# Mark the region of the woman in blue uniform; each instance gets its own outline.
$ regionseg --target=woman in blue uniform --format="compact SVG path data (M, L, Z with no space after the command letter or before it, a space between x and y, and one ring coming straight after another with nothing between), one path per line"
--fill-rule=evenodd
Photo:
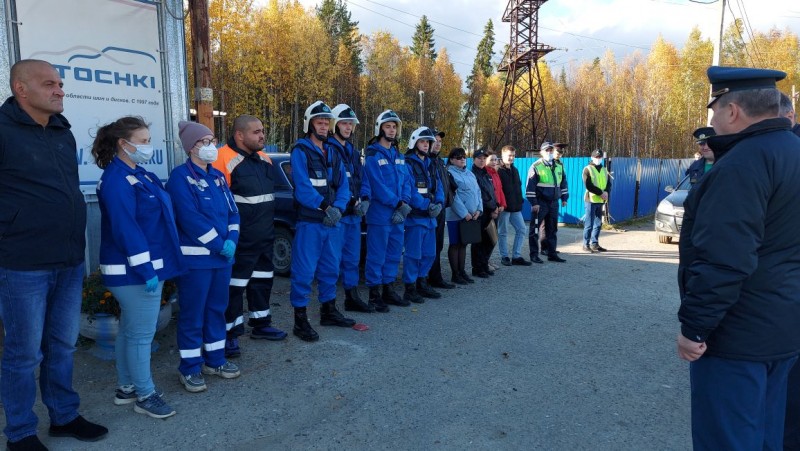
M228 288L231 277L231 269L239 234L239 213L223 173L211 166L218 155L211 130L199 123L183 121L179 123L179 135L183 147L189 157L185 164L177 166L171 173L166 186L173 202L184 265L191 271L178 278L180 313L178 320L177 341L180 354L179 379L188 392L201 392L207 389L203 374L214 375L227 379L238 377L240 373L238 366L226 360L224 354L226 331L225 310L228 303Z
M150 353L160 307L163 282L180 274L179 243L171 201L157 176L139 165L150 160L154 152L147 124L139 117L123 117L98 129L92 150L96 163L104 172L96 188L101 212L100 268L104 283L119 302L121 309L120 325L116 343L116 365L119 385L114 401L118 406L135 402L134 411L156 418L166 418L177 413L163 401L162 393L156 390L150 368Z

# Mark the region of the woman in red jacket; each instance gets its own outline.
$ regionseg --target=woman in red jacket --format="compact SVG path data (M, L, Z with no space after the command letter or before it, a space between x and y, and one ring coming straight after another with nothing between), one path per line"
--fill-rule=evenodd
M497 216L503 211L504 211L507 205L500 178L497 169L500 164L500 160L495 151L489 151L488 153L486 169L491 177L498 206L497 214L493 215L493 219L497 222ZM496 270L499 268L489 262L489 268L492 270Z

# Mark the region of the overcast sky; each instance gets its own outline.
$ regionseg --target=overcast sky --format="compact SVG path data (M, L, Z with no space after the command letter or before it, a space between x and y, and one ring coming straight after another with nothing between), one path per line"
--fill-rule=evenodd
M693 27L698 25L705 38L719 32L720 3L705 5L683 0L548 0L539 10L539 41L557 48L545 58L554 71L560 71L562 66L602 57L608 47L620 58L636 50L646 53L659 34L678 47L682 47ZM464 79L470 72L484 25L491 18L495 25L497 61L510 38L509 23L502 23L502 16L509 0L346 0L353 19L359 22L360 32L367 34L380 30L390 31L404 45L409 45L419 17L425 14L433 23L437 48L446 47L456 70ZM787 28L800 35L800 0L728 0L725 16L726 27L736 17L746 16L755 31L766 31L773 27ZM312 8L318 4L319 0L299 0L303 5ZM267 0L256 0L258 4Z

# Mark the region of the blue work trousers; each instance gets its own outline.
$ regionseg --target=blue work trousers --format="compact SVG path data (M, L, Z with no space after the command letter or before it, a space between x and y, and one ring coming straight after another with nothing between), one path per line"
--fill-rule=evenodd
M597 203L585 202L584 230L583 235L584 246L589 246L592 244L597 245L602 224L603 208L603 203Z
M690 364L692 426L693 447L695 451L715 451L719 450L734 451L765 450L778 451L783 449L784 418L786 403L788 374L798 357L794 357L773 361L759 362L727 359L705 356Z
M359 221L354 223L342 221L340 224L340 232L339 237L340 241L338 249L341 249L341 256L340 273L344 289L348 290L357 287L359 280L359 267L361 252L361 222Z
M203 362L214 369L225 364L224 350L226 335L225 312L227 305L232 266L227 266L222 268L204 269L194 269L177 279L180 311L177 324L177 342L181 359L179 366L180 373L186 376L200 373Z
M436 228L432 228L422 225L405 226L405 228L405 245L403 263L403 279L404 283L415 283L418 278L427 276L432 266L436 253Z
M367 286L372 287L392 283L396 280L403 247L404 233L404 223L389 225L377 225L369 224L367 232L367 252L365 274Z
M146 285L133 285L113 287L108 288L118 301L121 308L120 324L115 347L117 373L119 386L134 385L138 398L143 399L154 393L155 389L151 371L151 361L152 343L156 330L160 308L163 281L160 281L155 292L151 293L145 291Z
M84 267L83 263L74 267L50 270L19 271L0 268L0 306L5 334L1 367L0 390L6 422L4 433L9 441L17 441L37 433L38 418L32 410L36 399L36 378L35 369L39 366L39 384L42 400L48 410L51 424L62 425L70 422L78 416L79 396L72 387L73 367L73 355L78 335Z
M312 289L312 282L316 277L319 301L325 303L336 299L336 286L338 278L341 254L341 250L339 246L340 224L334 227L329 227L321 223L317 223L301 221L297 223L292 250L290 301L293 307L306 307L309 302Z

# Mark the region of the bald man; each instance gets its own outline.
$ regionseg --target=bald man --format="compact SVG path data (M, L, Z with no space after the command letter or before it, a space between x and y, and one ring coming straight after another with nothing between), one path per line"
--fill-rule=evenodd
M51 436L69 436L84 441L96 441L109 432L105 427L91 423L78 414L79 396L72 388L73 356L77 339L84 273L86 208L79 184L75 139L63 112L62 80L51 64L38 60L21 60L12 67L10 75L12 95L0 108L0 203L0 304L5 330L4 350L1 363L0 392L6 419L5 433L8 449L46 449L36 436L38 419L32 409L36 400L36 383L35 370L38 365L42 400L49 412Z

